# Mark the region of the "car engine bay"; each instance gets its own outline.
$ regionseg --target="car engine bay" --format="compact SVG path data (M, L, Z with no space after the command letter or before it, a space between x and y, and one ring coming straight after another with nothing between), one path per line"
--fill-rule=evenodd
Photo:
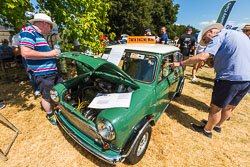
M80 112L84 117L93 122L95 122L98 114L102 111L102 109L98 109L88 108L89 105L99 92L100 93L125 93L132 92L134 89L131 87L121 82L122 83L116 83L110 79L111 80L104 79L98 76L95 76L91 75L93 76L88 76L80 80L78 83L71 87L66 90L63 95L63 101L67 102L67 103L75 108L80 111Z

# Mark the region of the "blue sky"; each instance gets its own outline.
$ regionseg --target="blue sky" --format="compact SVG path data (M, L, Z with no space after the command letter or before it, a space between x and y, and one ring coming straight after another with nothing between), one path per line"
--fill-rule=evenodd
M198 29L201 29L211 23L216 22L217 18L222 7L225 3L229 1L230 0L173 0L174 5L175 4L180 4L179 12L177 16L177 20L175 24L190 25ZM228 23L234 26L238 26L240 28L244 26L245 24L250 23L250 0L237 0L233 7L228 19L227 22Z

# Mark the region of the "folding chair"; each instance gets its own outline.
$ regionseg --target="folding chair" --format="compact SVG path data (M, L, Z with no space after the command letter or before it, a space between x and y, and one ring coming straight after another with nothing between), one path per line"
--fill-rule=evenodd
M6 125L10 127L10 128L16 132L8 146L6 150L5 151L4 153L0 148L0 158L5 161L6 161L8 160L7 155L11 147L14 142L16 137L17 137L18 134L21 134L21 131L20 131L10 122L1 114L0 115L0 121L1 121Z

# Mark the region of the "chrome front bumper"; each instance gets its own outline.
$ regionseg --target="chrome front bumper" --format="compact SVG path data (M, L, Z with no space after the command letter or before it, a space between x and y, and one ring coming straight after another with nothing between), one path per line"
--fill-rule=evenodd
M69 135L70 136L79 144L88 151L94 155L108 163L113 164L120 162L123 162L127 156L128 155L122 155L114 157L108 155L101 152L89 144L80 137L69 128L60 117L56 111L55 114L60 125Z

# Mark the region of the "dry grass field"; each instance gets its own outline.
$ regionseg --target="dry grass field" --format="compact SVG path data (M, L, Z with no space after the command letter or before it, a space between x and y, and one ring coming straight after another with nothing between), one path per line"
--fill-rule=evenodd
M150 143L144 158L134 166L143 167L147 166L158 167L171 166L183 167L181 166L194 167L198 166L231 167L240 166L244 167L249 166L250 162L250 137L249 139L250 118L249 114L250 110L250 93L246 96L232 114L231 120L226 122L223 126L221 135L214 133L213 139L209 139L198 133L194 132L190 129L190 124L193 123L201 124L201 120L207 118L213 84L213 79L215 75L213 69L205 67L198 72L198 79L196 83L191 83L191 67L187 67L185 73L186 79L182 96L174 100L154 127ZM22 133L16 139L8 155L8 161L0 161L0 166L3 167L41 166L45 167L56 166L78 167L79 166L88 167L96 166L107 167L111 165L105 163L83 149L62 130L57 126L53 126L47 121L45 112L40 109L40 98L34 99L31 86L28 81L8 81L2 78L0 81L0 99L5 99L6 108L0 110L0 113L15 125ZM4 151L14 134L15 133L0 122L0 148ZM124 163L119 163L118 167L129 166Z

